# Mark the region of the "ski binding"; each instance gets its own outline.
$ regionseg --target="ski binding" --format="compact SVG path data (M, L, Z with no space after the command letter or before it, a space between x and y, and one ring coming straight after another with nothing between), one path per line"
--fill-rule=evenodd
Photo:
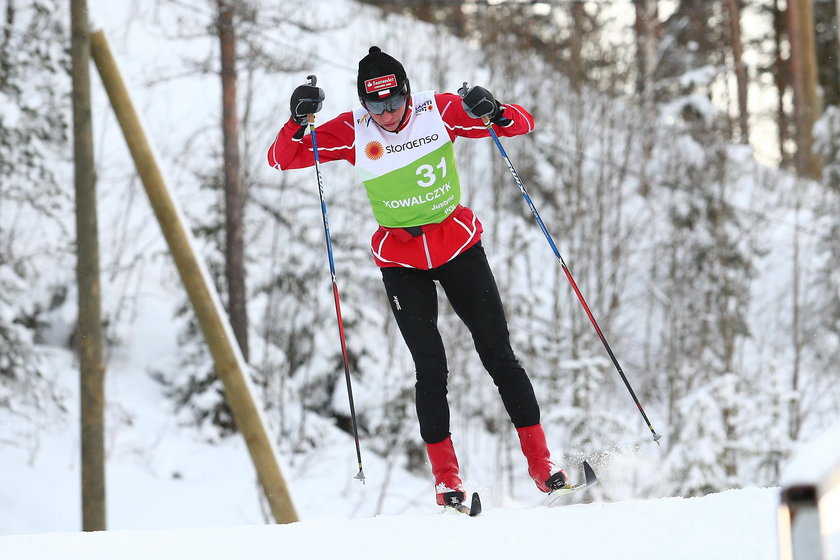
M593 470L585 460L583 463L584 478L584 482L572 485L568 484L549 493L545 499L544 504L549 507L562 503L560 499L564 496L570 494L587 489L599 482Z
M452 511L467 515L471 517L476 517L481 513L482 509L480 498L478 492L473 492L471 499L471 503L469 507L463 503L457 498L450 500L444 507L444 511Z

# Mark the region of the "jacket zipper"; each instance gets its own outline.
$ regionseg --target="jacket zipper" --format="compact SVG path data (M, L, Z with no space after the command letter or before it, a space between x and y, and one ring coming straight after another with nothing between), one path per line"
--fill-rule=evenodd
M433 268L429 249L425 233L422 233L421 236L425 253L428 269Z

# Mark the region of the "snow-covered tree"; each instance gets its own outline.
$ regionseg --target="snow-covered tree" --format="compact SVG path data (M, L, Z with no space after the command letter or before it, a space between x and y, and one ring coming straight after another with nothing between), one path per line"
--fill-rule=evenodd
M65 4L54 0L8 2L0 35L0 409L32 418L56 410L56 399L40 362L39 341L69 345L70 328L54 329L55 311L64 304L73 282L71 231L72 190L62 173L69 171L69 56L65 47L69 42Z
M739 413L743 399L742 385L737 375L729 373L719 376L700 385L676 403L676 417L672 424L680 426L680 438L671 444L668 460L670 481L675 495L683 496L702 495L732 487L737 481L733 458L739 420Z
M821 155L823 159L823 184L835 192L840 192L840 107L833 105L827 107L821 118L817 121L814 132L815 140L815 148Z
M684 406L688 397L707 402L709 391L717 391L723 387L742 387L753 372L738 370L740 351L751 333L747 317L758 230L751 215L745 213L735 204L734 187L742 177L751 173L752 161L745 150L720 143L715 132L720 120L705 97L692 94L672 102L663 114L672 132L662 140L653 165L664 170L650 200L659 218L649 226L656 233L651 283L656 287L654 320L660 347L649 367L661 373L657 388L665 398L670 434L671 455L677 454L676 464L681 466L696 437L705 437L693 423L701 421ZM695 464L689 482L678 482L681 491L703 492L717 487L722 476L713 469L722 469L728 480L736 476L737 464L730 456L730 448L737 445L738 434L729 429L728 421L740 411L736 401L731 407L704 414L706 421L722 425L713 439L706 440L707 449L697 448L706 467ZM703 80L703 76L693 73L691 80ZM702 84L715 78L710 73ZM701 473L709 477L704 483Z

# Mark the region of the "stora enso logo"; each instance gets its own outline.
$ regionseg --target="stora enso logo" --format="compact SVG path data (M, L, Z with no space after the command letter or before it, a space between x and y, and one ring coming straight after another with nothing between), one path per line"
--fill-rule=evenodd
M376 141L372 141L365 145L364 151L367 158L374 161L379 159L383 156L384 152L384 147L380 142Z

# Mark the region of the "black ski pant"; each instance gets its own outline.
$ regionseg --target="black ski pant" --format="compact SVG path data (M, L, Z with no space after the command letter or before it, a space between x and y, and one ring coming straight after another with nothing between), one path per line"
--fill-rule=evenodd
M444 346L437 324L438 312L436 281L441 285L453 309L469 330L482 363L497 387L505 407L515 428L527 427L540 423L540 412L531 382L512 351L506 319L497 286L480 242L455 258L432 270L391 267L381 269L384 285L396 321L415 363L416 375L416 406L422 439L427 443L438 443L450 436L450 415L447 397L448 370Z

